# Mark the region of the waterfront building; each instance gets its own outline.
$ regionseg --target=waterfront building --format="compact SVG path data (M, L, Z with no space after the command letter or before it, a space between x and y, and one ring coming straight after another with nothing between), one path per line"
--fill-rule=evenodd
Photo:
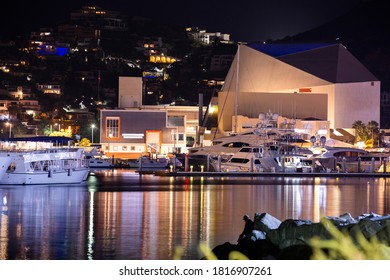
M197 133L200 118L199 110L204 114L206 108L195 106L148 105L142 105L143 87L142 77L119 77L119 101L118 99L119 108L113 109L104 109L100 110L100 141L103 151L109 156L113 156L117 158L128 159L138 158L142 154L148 154L153 155L177 153L186 153L188 148L193 146Z
M270 111L291 119L315 119L329 122L328 130L335 130L343 128L351 128L355 121L360 120L365 123L373 120L380 123L380 81L341 44L249 44L240 46L225 80L224 85L218 95L218 132L222 134L237 132L238 128L235 116L240 115L255 119L261 113Z

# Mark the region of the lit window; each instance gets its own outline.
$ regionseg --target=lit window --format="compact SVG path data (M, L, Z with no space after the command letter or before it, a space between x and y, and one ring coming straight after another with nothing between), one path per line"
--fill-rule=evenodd
M118 138L119 136L119 117L107 117L106 120L106 137L109 138Z

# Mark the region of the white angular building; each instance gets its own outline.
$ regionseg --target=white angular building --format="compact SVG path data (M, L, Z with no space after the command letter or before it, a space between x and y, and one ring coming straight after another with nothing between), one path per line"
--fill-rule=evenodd
M255 118L261 113L271 111L287 118L306 119L314 119L329 121L330 126L326 129L351 128L355 121L360 120L366 123L373 120L380 123L380 81L341 44L252 44L248 45L240 45L227 76L223 87L218 96L219 132L237 132L237 124L232 116L241 115L251 118Z

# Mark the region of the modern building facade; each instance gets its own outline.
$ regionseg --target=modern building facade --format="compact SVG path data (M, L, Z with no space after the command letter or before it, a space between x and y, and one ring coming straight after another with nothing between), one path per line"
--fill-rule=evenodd
M329 121L327 129L350 128L355 121L360 120L366 123L373 120L380 123L380 81L371 73L341 44L252 44L250 45L240 45L227 76L223 87L218 96L218 110L219 118L218 131L222 134L239 130L235 116L242 115L251 118L257 118L259 114L270 111L291 119L305 119Z
M143 106L139 108L115 109L104 109L100 111L100 142L105 153L110 156L114 155L117 158L137 158L142 154L159 155L157 154L183 153L187 152L187 148L192 146L195 140L198 123L198 107L194 106Z
M103 150L107 155L125 159L136 158L143 154L157 155L161 154L180 153L186 153L188 147L192 147L196 137L200 117L199 110L204 114L205 109L203 107L191 106L186 106L152 105L148 106L142 105L142 78L138 77L119 77L119 108L115 109L104 109L100 111L100 141Z

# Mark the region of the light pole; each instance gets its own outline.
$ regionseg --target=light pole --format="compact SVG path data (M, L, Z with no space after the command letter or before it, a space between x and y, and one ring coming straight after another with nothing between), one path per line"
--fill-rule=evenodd
M7 122L7 124L9 127L9 138L11 138L12 134L12 124L9 122Z
M94 143L93 130L94 132L95 124L92 124L91 127L91 141L92 139L91 143Z

